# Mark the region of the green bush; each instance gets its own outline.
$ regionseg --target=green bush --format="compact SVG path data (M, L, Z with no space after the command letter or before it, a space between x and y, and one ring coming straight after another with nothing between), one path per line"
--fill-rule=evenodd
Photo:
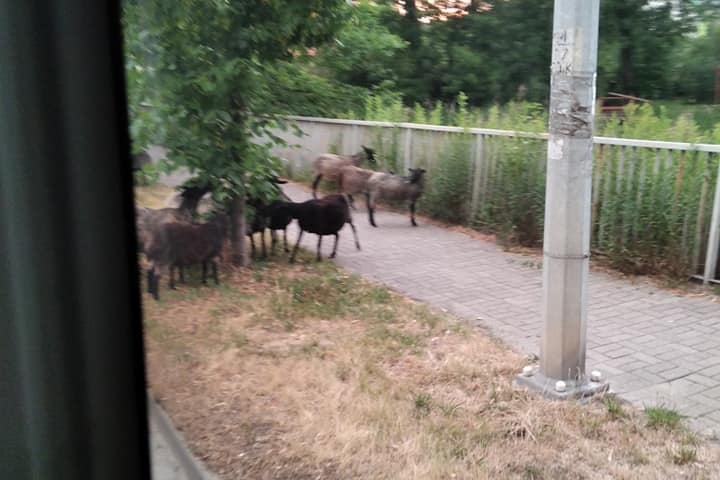
M139 170L135 171L133 175L134 177L135 184L139 186L146 186L155 184L158 181L160 173L159 169L157 165L153 163L149 163L142 166Z
M487 184L486 198L474 219L474 225L483 226L498 233L501 240L508 244L518 244L526 246L536 246L541 244L543 236L545 192L545 168L546 146L544 141L524 138L508 138L493 142L497 145L491 150L494 157L495 167Z

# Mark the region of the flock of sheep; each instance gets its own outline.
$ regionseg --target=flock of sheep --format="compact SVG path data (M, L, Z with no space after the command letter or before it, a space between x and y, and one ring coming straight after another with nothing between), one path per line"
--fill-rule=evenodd
M275 251L278 230L284 230L284 251L289 252L287 241L287 228L293 219L297 219L300 231L289 261L294 262L303 233L308 232L318 235L317 260L321 260L321 245L323 236L334 235L335 239L331 259L336 255L340 231L346 223L350 225L354 234L356 249L361 250L356 229L352 221L353 195L362 194L366 196L369 221L375 228L374 211L378 200L409 201L412 225L417 226L415 219L415 204L422 194L424 169L411 169L408 177L360 168L361 163L376 164L375 151L363 146L363 151L354 155L322 154L313 161L313 199L297 203L285 196L280 187L285 181L278 178L266 179L275 190L277 199L269 203L248 196L246 203L253 207L254 214L245 231L251 240L252 255L255 255L254 233L261 233L262 256L266 256L265 231L271 230L271 253ZM214 281L218 284L217 266L230 225L230 216L222 208L212 211L207 222L194 222L201 202L210 191L209 186L199 186L196 181L191 180L179 188L179 206L160 209L136 208L139 249L148 259L147 279L148 291L155 299L159 299L159 282L163 271L168 273L170 289L175 289L175 269L179 270L180 282L184 281L184 267L196 264L202 265L202 282L206 283L210 267ZM337 182L339 193L317 198L317 188L323 178Z

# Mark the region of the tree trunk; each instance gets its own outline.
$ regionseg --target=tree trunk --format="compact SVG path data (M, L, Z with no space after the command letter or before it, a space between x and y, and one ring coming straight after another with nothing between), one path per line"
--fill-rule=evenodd
M244 168L241 168L242 175L240 177L241 184L236 186L240 188L237 196L232 199L230 210L230 229L231 251L232 263L236 266L244 267L250 265L250 259L246 245L246 232L247 230L245 212L246 196L246 189L244 173ZM236 132L242 132L244 128L246 119L243 114L244 106L238 97L230 97L231 115ZM242 166L244 156L242 148L236 146L232 151L232 158L234 163ZM247 136L242 138L243 142L247 140Z
M230 212L230 233L232 257L232 263L237 266L248 266L250 262L246 246L245 234L246 230L245 209L245 195L243 194L236 197L232 200Z
M402 19L406 26L402 36L410 43L412 47L418 47L420 44L420 25L418 19L418 11L415 0L404 0L404 6L406 13Z
M621 48L620 57L621 55L621 74L622 88L620 93L636 95L634 82L633 47L629 44L624 44ZM626 41L631 42L632 40L628 38Z

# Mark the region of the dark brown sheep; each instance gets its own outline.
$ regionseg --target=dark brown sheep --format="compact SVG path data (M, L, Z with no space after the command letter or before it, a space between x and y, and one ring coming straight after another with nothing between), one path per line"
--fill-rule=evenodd
M187 266L197 263L202 263L202 283L207 283L207 268L209 263L212 268L214 280L218 285L217 265L216 260L221 257L223 245L227 234L227 216L223 214L216 214L211 220L205 223L197 224L178 222L171 222L161 225L153 235L147 249L146 254L150 264L148 271L148 289L155 299L159 299L159 280L164 270L168 270L169 280L169 288L174 289L174 268Z

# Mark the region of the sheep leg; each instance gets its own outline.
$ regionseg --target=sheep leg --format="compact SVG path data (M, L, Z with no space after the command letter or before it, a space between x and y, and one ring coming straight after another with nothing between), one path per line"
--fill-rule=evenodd
M354 210L356 210L356 208L354 204L354 200L352 195L351 194L347 194L348 199L349 203L349 206Z
M322 260L321 253L321 249L322 235L318 235L317 253L316 257L316 261L318 261L318 262Z
M250 237L251 247L251 258L254 258L256 255L256 249L254 239L254 234L250 234L249 237Z
M151 294L155 293L153 291L154 282L155 278L155 273L154 266L148 268L146 273L147 283L147 293Z
M412 226L416 227L418 226L415 220L415 201L414 201L410 203L411 221Z
M262 258L267 258L266 244L265 241L265 229L260 230L260 239L262 247Z
M179 274L179 280L181 283L185 283L184 271L184 267L181 265L178 266Z
M298 250L301 239L303 232L303 230L301 229L298 236L297 241L289 261L289 263L294 263L296 254Z
M336 233L333 235L335 236L335 240L333 250L329 258L335 258L336 256L337 246L338 248L339 235L340 234Z
M175 290L176 288L174 278L174 265L171 264L169 267L169 288Z
M154 268L148 272L150 277L149 280L149 291L152 295L155 300L159 300L159 275L156 275Z
M284 249L286 253L290 253L289 252L287 237L287 228L286 228L282 231L284 231Z
M214 280L216 285L219 285L219 281L218 272L217 262L213 259L211 262L213 273Z
M312 190L313 198L317 198L316 191L319 184L321 180L323 175L322 174L318 174L315 178L312 185Z
M207 285L207 261L202 261L202 281L203 285Z
M362 250L361 249L359 241L359 238L355 227L352 221L347 222L349 223L352 229L355 241L355 244L358 251Z
M377 226L374 219L374 199L371 194L367 194L367 208L369 217L369 221L370 223L373 227L377 227Z
M270 230L271 240L271 255L275 254L277 239L277 234L275 230Z

